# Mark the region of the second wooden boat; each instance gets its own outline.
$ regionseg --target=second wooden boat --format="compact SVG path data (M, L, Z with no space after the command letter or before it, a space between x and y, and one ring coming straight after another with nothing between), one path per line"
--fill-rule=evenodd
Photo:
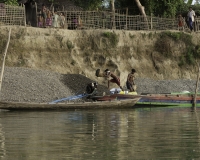
M92 96L93 100L102 101L112 100L114 99L123 100L127 99L140 98L140 99L141 100L137 101L136 106L173 106L188 107L192 107L194 102L194 93L177 93L159 94L145 94L141 95L127 94L121 94L117 93L119 94L114 94L102 96ZM199 107L200 107L200 95L198 94L197 93L196 102L196 106Z

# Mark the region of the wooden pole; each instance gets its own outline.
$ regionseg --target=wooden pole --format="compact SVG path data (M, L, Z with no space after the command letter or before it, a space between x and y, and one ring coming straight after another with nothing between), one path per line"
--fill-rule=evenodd
M153 28L152 21L152 16L153 18L152 14L153 15L151 12L151 29L150 27L151 31Z
M111 29L116 29L115 22L115 7L114 0L112 0L110 1L111 5Z
M196 100L198 88L199 81L200 73L200 67L198 62L197 61L198 71L198 72L196 84L195 95L194 96L193 107L196 108Z
M38 27L38 20L37 7L37 3L35 1L35 8L36 20L36 24L37 22L36 26Z
M4 69L6 56L9 44L10 40L11 31L11 27L9 30L9 34L7 43L4 54L3 55L3 60L1 72L0 79L0 93L1 91L2 81L3 77Z
M128 27L127 22L128 17L127 19L128 15L128 8L126 8L126 31L128 29L127 25Z
M24 13L24 24L26 28L26 12L25 5L23 3Z

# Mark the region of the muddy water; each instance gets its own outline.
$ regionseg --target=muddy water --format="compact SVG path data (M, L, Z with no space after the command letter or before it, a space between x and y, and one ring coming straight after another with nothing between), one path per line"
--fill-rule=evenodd
M200 156L200 109L195 112L188 108L178 109L180 108L145 108L141 109L115 110L85 110L50 112L0 112L0 159L11 159L30 160L41 159L45 160L58 159L107 159L111 160L136 159L159 159L163 158L170 159L198 159Z

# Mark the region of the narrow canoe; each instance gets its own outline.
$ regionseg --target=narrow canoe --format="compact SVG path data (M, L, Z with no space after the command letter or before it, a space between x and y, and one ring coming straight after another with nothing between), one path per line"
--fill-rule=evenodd
M114 100L112 99L125 100L140 97L140 99L141 100L137 101L136 106L173 106L188 107L192 107L194 102L194 95L192 94L180 94L176 93L178 94L152 94L140 95L122 94L116 94L101 96L96 96L92 97L94 100L101 101ZM196 106L199 107L200 107L200 96L198 95L196 99Z
M86 102L68 103L58 103L54 104L44 103L29 103L11 102L0 102L0 109L13 110L53 110L72 109L97 109L116 108L130 108L134 106L140 98L132 98L134 99L122 100L117 100L98 102L100 101L94 102Z
M190 94L191 95L177 94L149 94L147 95L141 95L141 99L138 101L136 105L140 105L145 106L143 105L154 106L173 106L188 107L192 107L194 102L194 95ZM196 101L196 106L199 107L200 107L200 96L197 96Z

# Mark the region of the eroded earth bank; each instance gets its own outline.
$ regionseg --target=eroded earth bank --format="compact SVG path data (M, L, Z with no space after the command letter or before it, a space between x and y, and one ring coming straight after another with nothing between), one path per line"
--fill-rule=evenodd
M136 81L138 88L138 93L165 93L183 91L185 90L194 92L195 88L195 83L198 69L195 61L198 60L200 52L198 39L200 33L193 33L170 31L156 32L158 31L124 31L102 30L81 30L45 29L26 27L12 27L11 39L6 59L6 67L2 85L1 100L10 101L48 102L52 100L61 98L85 92L86 84L92 81L97 81L99 84L99 95L103 92L109 92L106 87L107 81L103 78L99 78L95 77L95 72L99 67L103 70L108 68L121 78L122 86L125 86L126 78L132 67L137 70ZM0 52L3 54L8 36L8 27L1 27L0 34ZM110 87L116 87L114 84Z

